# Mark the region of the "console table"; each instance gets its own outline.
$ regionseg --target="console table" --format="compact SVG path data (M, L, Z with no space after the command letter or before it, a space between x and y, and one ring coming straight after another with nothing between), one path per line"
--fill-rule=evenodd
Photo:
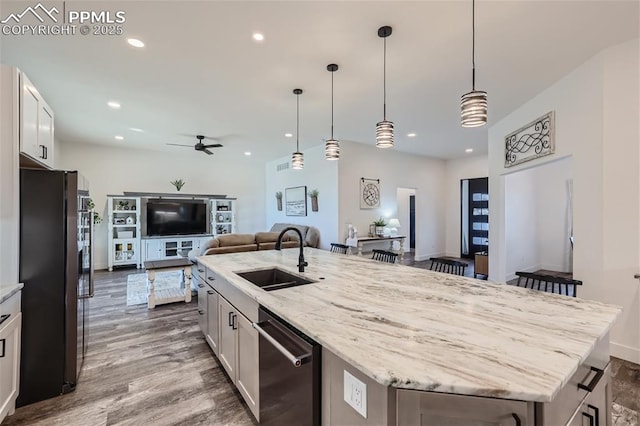
M191 300L191 269L192 263L186 258L181 258L177 259L173 259L153 261L147 261L143 263L148 275L148 309L153 309L156 305L183 301L188 304ZM156 271L166 271L178 270L183 271L183 277L184 291L181 285L174 288L160 290L156 291L154 284Z
M400 245L399 254L399 260L402 261L404 257L404 251L403 247L406 236L375 236L373 237L369 237L347 238L345 243L350 247L347 254L351 254L351 247L358 247L358 255L362 257L362 250L364 245L368 243L373 243L385 241L389 241L391 251L393 248L393 242L398 240Z

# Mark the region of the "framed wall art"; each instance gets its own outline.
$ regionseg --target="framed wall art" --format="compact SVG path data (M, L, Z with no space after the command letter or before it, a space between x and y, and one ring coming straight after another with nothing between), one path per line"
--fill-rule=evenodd
M544 156L555 153L555 111L550 112L511 133L505 137L505 167L509 167Z
M306 208L307 191L306 186L298 186L300 187L285 188L285 204L286 216L307 216L307 206Z
M380 179L369 179L362 177L360 180L360 209L369 209L376 208L380 207Z

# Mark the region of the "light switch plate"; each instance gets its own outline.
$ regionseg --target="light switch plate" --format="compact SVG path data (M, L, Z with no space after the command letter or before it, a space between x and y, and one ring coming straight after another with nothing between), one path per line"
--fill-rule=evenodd
M343 381L344 385L344 400L361 415L365 418L367 418L367 395L366 384L361 381L349 373L348 371L344 370L344 377Z

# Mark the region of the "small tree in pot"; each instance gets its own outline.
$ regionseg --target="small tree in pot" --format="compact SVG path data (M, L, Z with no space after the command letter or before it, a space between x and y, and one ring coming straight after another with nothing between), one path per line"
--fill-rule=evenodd
M381 217L372 223L375 225L375 231L376 235L381 236L385 235L384 234L384 228L387 224L385 220Z
M311 200L312 209L313 213L318 211L318 198L319 191L316 189L309 191L308 195Z
M277 209L278 211L282 211L282 192L279 191L275 193L275 196L277 200Z

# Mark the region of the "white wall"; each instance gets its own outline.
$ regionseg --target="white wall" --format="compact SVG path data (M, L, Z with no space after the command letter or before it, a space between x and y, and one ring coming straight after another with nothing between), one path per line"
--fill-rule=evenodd
M18 167L19 157L17 96L18 90L18 83L9 67L0 66L0 288L4 286L12 286L18 283L19 275L19 265L18 261L19 247L19 171Z
M571 271L569 233L570 224L569 209L568 182L572 179L572 157L562 159L512 173L505 176L505 235L506 265L505 280L515 279L515 271L526 271L531 272L541 269L560 271Z
M341 239L346 238L349 222L358 229L359 235L366 235L370 223L381 216L388 218L397 217L397 188L415 188L416 202L416 259L423 260L434 255L443 255L445 248L445 184L445 161L403 153L390 149L382 150L374 146L342 141L341 146L341 156L339 168L339 234ZM381 180L381 207L377 209L360 209L360 181L362 177Z
M639 43L637 39L603 51L494 125L489 130L490 222L490 238L492 254L490 261L491 280L503 281L506 273L505 256L505 173L573 155L574 221L575 244L573 258L574 277L585 282L577 293L582 297L620 305L625 310L611 332L613 354L640 363L640 293L638 281L633 279L633 274L638 272L640 261L640 210L639 206L640 178L638 174L639 142ZM504 169L504 136L551 110L556 111L556 154Z
M290 163L290 156L280 158L265 164L266 190L266 225L268 230L274 223L281 222L315 226L320 232L320 248L329 249L331 242L339 242L338 229L338 167L339 161L329 161L324 159L324 144L304 150L304 167L301 171L290 168L277 172L277 165L284 163ZM307 197L307 216L286 216L285 197L286 188L301 186L307 186L307 192L315 189L319 190L318 201L318 212L311 212L311 200ZM279 191L283 193L283 211L277 211L275 193Z
M223 150L217 150L215 155L209 156L185 148L184 153L148 151L85 144L72 144L61 142L56 147L56 167L69 170L77 170L87 178L90 184L90 192L99 213L104 219L107 213L106 195L120 194L124 191L176 193L170 181L180 178L186 182L180 193L197 194L219 194L237 198L236 228L238 233L252 233L265 229L264 190L264 167L262 161L249 157L236 158L226 154ZM95 269L107 268L107 225L105 220L95 228Z
M446 161L446 255L460 257L461 239L461 197L460 180L467 179L479 178L488 176L488 157L484 155ZM491 205L491 193L489 203Z

